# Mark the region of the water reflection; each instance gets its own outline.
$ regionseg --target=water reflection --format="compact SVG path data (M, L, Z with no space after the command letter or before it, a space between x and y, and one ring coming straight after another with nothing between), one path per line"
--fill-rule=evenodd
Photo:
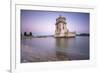
M69 60L67 53L59 51L56 51L56 56L59 61L65 60Z
M66 38L55 38L56 40L56 44L57 48L62 48L60 49L67 48L67 45Z
M50 37L46 38L25 38L21 40L21 61L22 63L31 62L37 62L52 61L57 61L72 60L85 60L89 59L89 37L84 37L68 38L59 38Z

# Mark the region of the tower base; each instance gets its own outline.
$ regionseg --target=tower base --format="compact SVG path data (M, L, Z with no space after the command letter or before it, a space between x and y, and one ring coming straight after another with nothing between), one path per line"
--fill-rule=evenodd
M59 38L72 38L73 36L73 39L76 35L76 33L74 32L69 32L66 34L58 34L60 35L55 34L54 37Z

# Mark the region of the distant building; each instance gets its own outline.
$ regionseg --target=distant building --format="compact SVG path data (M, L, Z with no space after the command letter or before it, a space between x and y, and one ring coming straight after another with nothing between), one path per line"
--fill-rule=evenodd
M76 33L74 32L69 32L67 25L66 18L60 15L56 20L56 22L55 27L56 25L55 35L53 36L58 37L75 37Z

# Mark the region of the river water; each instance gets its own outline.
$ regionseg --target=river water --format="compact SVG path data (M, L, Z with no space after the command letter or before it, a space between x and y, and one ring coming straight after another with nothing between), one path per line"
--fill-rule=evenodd
M41 62L56 61L65 61L80 60L89 60L89 36L77 36L74 38L56 38L52 37L36 38L26 38L25 40L25 38L21 40L21 63L34 62Z

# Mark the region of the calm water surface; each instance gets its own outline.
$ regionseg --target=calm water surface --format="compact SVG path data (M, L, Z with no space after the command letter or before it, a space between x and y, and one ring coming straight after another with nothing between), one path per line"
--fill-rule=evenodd
M22 39L21 42L21 61L22 63L31 62L39 62L54 61L63 61L78 60L88 60L89 58L89 37L87 36L78 36L74 38L56 38L52 37L38 38L32 38Z

